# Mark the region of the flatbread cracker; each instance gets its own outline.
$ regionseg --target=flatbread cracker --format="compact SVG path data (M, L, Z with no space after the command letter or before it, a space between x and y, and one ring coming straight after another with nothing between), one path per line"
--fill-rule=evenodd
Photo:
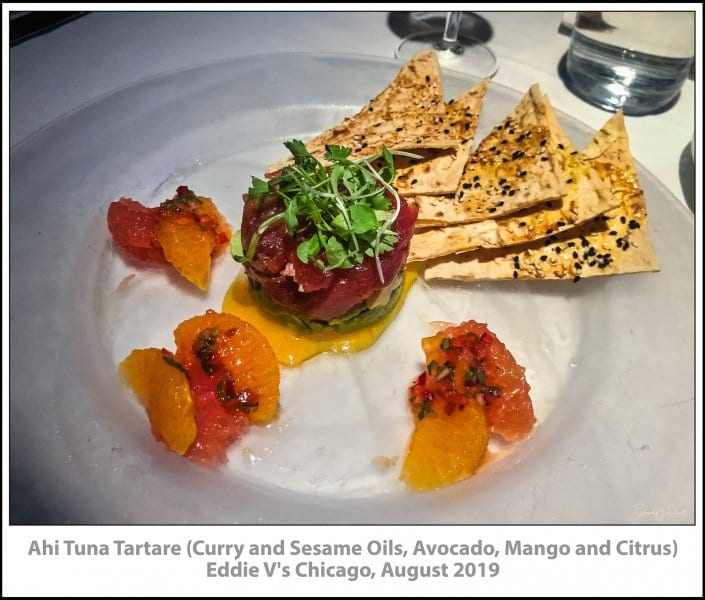
M556 152L560 159L566 179L566 195L559 199L549 200L496 220L489 219L482 221L418 231L412 240L409 261L425 260L468 251L479 248L492 248L512 246L543 238L576 226L619 205L619 200L611 194L610 188L600 177L595 169L573 147L566 137L558 144Z
M406 110L419 113L426 112L441 114L445 112L443 91L440 68L436 53L431 50L425 50L417 53L402 67L395 79L366 106L356 116L371 112L385 112Z
M558 150L570 147L574 150L572 142L565 133L562 127L555 111L549 100L548 95L543 95L543 107L545 110L545 117L553 142Z
M570 157L565 197L548 201L538 206L533 206L498 220L490 220L419 231L412 238L409 261L427 260L480 248L503 248L548 237L576 226L619 205L619 200L611 194L609 188L599 177L595 169L577 155Z
M558 148L559 141L564 137L557 120L551 120L546 101L537 85L533 85L511 114L488 135L469 158L452 202L424 196L415 199L419 208L418 225L440 225L454 223L465 223L499 217L548 200L558 198L565 194L565 186Z
M425 157L421 160L398 157L395 160L396 173L395 186L401 196L453 194L457 188L465 165L469 157L471 147L477 127L484 97L490 80L485 79L446 104L446 109L438 132L452 135L456 141L456 146L451 149L440 150L436 149L420 150L415 152Z
M325 152L325 144L342 145L353 149L352 157L368 156L380 150L383 145L400 149L431 148L453 148L456 144L452 135L438 136L438 126L441 122L434 120L435 115L444 115L445 109L440 70L435 52L429 50L418 53L403 66L394 80L354 116L344 119L342 123L323 132L306 143L306 148L320 159ZM274 172L291 163L291 157L269 166L266 171Z
M652 242L649 238L647 216L643 193L639 186L621 111L614 115L581 153L604 180L610 181L611 192L619 201L618 207L575 228L535 242L507 249L480 250L430 263L424 274L425 279L480 280L517 279L571 279L575 281L586 277L655 271L659 269Z
M453 135L442 131L444 116L432 113L418 113L396 112L382 114L377 112L353 122L347 122L330 129L306 143L307 150L319 159L325 154L325 147L332 144L352 148L351 158L359 158L377 153L385 146L391 149L413 150L418 149L451 149L456 147L457 141Z

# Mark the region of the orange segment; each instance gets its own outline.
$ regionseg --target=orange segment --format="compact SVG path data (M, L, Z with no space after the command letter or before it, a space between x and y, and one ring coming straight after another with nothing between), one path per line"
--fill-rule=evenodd
M163 440L170 449L179 454L184 454L196 437L195 409L188 380L171 352L154 348L134 350L119 366L120 374L144 404L154 433Z
M414 488L420 490L430 490L454 483L472 475L481 463L489 440L489 432L483 410L476 401L471 401L461 409L456 409L450 415L444 414L442 405L439 412L435 409L439 402L434 402L434 411L426 414L424 418L417 421L402 469L401 479Z
M167 259L185 278L204 291L208 285L211 263L211 255L215 246L215 238L211 232L197 223L190 215L163 215L159 222L157 230L157 237Z
M221 253L230 240L231 229L210 198L198 196L186 186L179 186L174 197L163 202L159 208L159 222L157 228L157 238L167 260L185 277L201 289L207 289L212 258Z
M206 377L210 378L216 394L224 408L231 412L245 412L253 423L266 423L277 415L280 375L276 357L268 341L256 328L234 315L209 311L204 315L195 317L182 322L175 331L177 349L176 356L196 381Z
M229 244L231 236L231 228L225 219L221 214L211 199L207 197L198 196L199 203L195 205L194 210L197 221L214 235L215 245L212 252L213 257L218 256Z

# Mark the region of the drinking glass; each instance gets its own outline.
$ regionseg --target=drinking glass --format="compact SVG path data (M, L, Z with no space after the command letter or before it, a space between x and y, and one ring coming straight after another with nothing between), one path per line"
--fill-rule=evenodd
M676 97L689 73L694 54L694 12L577 12L565 67L573 89L580 97L591 103L611 111L622 108L627 115L649 114L663 109Z
M449 11L446 16L445 27L441 29L432 29L412 34L402 40L395 50L395 57L407 60L421 50L433 49L437 53L440 65L445 68L456 70L483 78L493 76L498 68L498 62L492 50L481 42L459 32L462 15L461 11Z

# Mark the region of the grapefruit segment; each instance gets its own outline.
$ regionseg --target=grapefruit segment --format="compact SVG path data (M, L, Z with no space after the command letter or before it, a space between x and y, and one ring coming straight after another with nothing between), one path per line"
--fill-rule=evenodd
M499 390L499 394L485 395L484 410L491 431L500 435L508 442L513 442L527 435L532 429L536 421L530 396L530 387L526 380L524 367L520 366L505 345L488 329L486 324L473 321L468 321L460 325L449 327L430 339L435 340L439 344L444 337L456 338L469 335L478 337L483 341L478 351L485 377L485 387Z
M130 257L152 265L166 265L167 261L157 238L157 228L159 221L159 208L148 208L129 198L123 198L111 203L108 209L107 218L108 228L115 242L122 252Z
M206 466L213 467L227 462L226 452L230 445L242 437L247 430L250 422L246 413L226 411L221 404L210 376L191 370L194 374L191 382L196 408L196 415L197 435L187 454L189 460L200 463Z

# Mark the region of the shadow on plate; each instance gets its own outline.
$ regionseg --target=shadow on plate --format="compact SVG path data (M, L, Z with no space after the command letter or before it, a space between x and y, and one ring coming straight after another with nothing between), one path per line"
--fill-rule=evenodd
M58 503L53 502L42 494L41 485L18 473L18 468L11 471L9 486L9 525L55 525L70 524L69 517Z
M405 38L411 34L444 29L447 11L396 11L389 13L387 23L391 31L400 38ZM459 31L460 35L469 37L482 42L488 42L493 36L493 28L487 20L473 12L463 12Z
M576 88L570 76L567 71L567 51L562 57L557 66L557 73L567 89L576 96L589 104L607 112L616 112L599 105L593 100L585 95ZM671 109L678 101L680 97L680 92L674 98L665 105L653 111L647 113L636 115L628 115L639 117L656 115L664 113Z
M20 11L10 13L10 48L36 37L48 33L89 13L85 11L77 11L73 12L63 11L35 11L25 12Z
M679 165L679 174L682 191L687 205L694 214L695 212L695 168L694 159L691 150L691 145L690 143L685 146L680 156Z

